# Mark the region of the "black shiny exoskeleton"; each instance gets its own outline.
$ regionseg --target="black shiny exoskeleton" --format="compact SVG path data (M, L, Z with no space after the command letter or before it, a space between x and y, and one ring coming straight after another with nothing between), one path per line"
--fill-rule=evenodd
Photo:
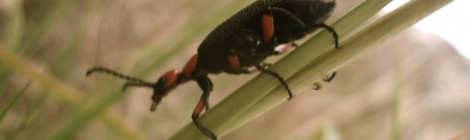
M211 73L225 72L238 74L244 71L235 71L230 67L230 63L222 62L226 60L227 56L235 54L240 58L244 58L249 60L241 60L239 64L243 67L253 66L259 64L267 57L276 54L275 47L281 44L290 43L295 40L302 38L307 34L312 32L319 28L324 28L333 33L336 46L338 37L332 28L323 23L331 14L335 6L334 0L261 0L254 3L236 14L213 30L200 45L198 51L199 58L201 65L205 67ZM263 16L270 16L273 20L273 33L272 38L262 39L267 36L265 33L270 31L263 30L266 25L262 23Z
M127 80L124 89L130 86L141 86L151 88L155 91L152 98L151 111L154 111L162 98L179 85L190 80L195 80L203 92L201 97L193 112L192 117L194 123L198 129L207 136L213 139L217 139L216 135L197 120L204 109L209 109L208 101L209 95L212 90L213 85L207 74L216 74L222 72L234 74L252 73L256 70L270 74L279 80L289 93L289 100L293 96L287 84L283 78L275 72L264 69L269 65L262 62L268 57L285 52L292 46L296 46L293 42L320 28L325 29L332 33L336 48L338 48L338 36L334 29L324 24L325 20L331 15L335 7L335 0L258 0L240 11L217 27L206 37L200 45L198 51L187 63L181 72L175 70L171 70L166 73L155 83L150 82L124 75L106 68L100 67L94 67L87 71L87 75L97 72L107 73Z

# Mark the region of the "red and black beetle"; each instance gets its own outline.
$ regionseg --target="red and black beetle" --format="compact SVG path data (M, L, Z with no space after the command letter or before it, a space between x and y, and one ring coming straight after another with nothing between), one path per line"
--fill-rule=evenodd
M200 45L198 51L187 63L181 72L175 70L171 70L167 72L154 83L127 76L103 67L93 67L87 71L87 75L97 72L101 72L113 75L127 80L124 89L130 86L141 86L153 89L151 111L154 111L162 98L179 85L190 80L195 80L203 92L201 97L193 112L192 117L194 123L201 132L213 139L217 138L215 134L201 124L198 119L203 110L209 108L208 99L213 87L213 85L207 74L216 74L222 72L234 74L240 74L251 73L257 70L267 73L277 78L284 86L289 94L289 99L293 97L284 79L275 72L264 69L268 65L262 62L269 56L275 55L286 51L288 47L296 46L293 41L303 38L306 34L311 33L319 28L325 29L332 33L336 48L338 48L338 36L334 29L323 23L332 13L335 7L335 0L259 0L245 8L215 28L203 41Z

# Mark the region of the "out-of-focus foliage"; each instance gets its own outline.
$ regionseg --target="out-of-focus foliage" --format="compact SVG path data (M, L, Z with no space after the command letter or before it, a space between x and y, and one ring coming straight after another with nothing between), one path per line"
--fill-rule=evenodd
M100 65L115 69L124 73L152 81L169 69L181 69L196 50L199 43L210 30L243 7L253 1L247 0L218 1L214 0L84 0L2 0L0 4L0 47L14 54L36 72L45 73L55 80L46 84L21 71L15 70L13 65L0 60L0 113L4 112L0 121L0 139L31 139L57 137L57 132L80 112L98 105L96 101L112 94L123 94L99 117L94 118L73 134L73 139L128 139L132 138L145 139L166 139L190 121L191 112L200 95L200 90L193 81L179 87L164 99L155 112L149 112L151 91L146 89L131 89L125 92L119 91L123 81L108 76L96 75L85 77L85 71L91 66ZM324 84L321 91L306 90L291 101L284 103L237 130L225 136L224 139L312 139L320 136L343 139L435 139L468 138L470 124L469 99L470 62L457 54L448 44L437 37L414 29L410 29L391 38L375 49L355 60L350 64L338 70L338 75L330 84ZM212 76L215 85L210 103L215 104L256 74L237 76L221 74ZM330 20L333 21L354 7L360 2L337 0L338 9ZM63 91L64 85L77 91L72 95L49 94Z

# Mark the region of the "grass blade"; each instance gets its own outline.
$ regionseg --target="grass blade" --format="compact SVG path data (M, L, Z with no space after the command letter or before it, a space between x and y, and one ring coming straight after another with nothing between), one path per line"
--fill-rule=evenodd
M32 83L32 81L31 81L27 83L22 90L15 94L15 96L10 100L9 101L4 107L1 111L0 109L0 123L1 123L6 115L11 109L18 100L24 93L29 87Z
M39 67L32 64L27 61L20 58L20 57L13 54L6 49L0 44L0 61L3 67L9 68L15 71L33 79L38 80L36 81L52 91L46 93L50 93L56 97L61 98L65 102L70 104L75 107L80 108L83 103L84 98L79 95L84 95L83 93L60 80L54 77L50 74L41 70ZM117 131L125 137L131 139L143 139L142 137L143 135L125 122L107 112L100 116L103 121L109 125L114 126L120 126L113 130Z
M306 44L271 67L275 71L279 72L284 77L288 77L287 81L294 92L300 91L302 89L311 84L311 80L321 78L323 74L344 65L356 56L391 36L409 27L423 18L449 3L452 0L414 0L394 11L352 36L341 42L342 49L337 50L329 49L332 45L327 43L317 42L321 47L312 46L307 42ZM265 74L261 74L243 86L201 117L201 122L214 132L220 136L228 132L245 123L258 114L262 113L287 99L287 95L284 88L277 83L277 81ZM188 124L186 127L174 135L172 139L206 139L192 124ZM325 52L315 52L308 55L317 55L313 59L306 62L302 62L306 56L299 57L302 59L297 59L297 52L307 47L320 48L324 48ZM339 25L350 22L341 20L333 25L340 32L344 31ZM281 70L284 69L294 69L294 67L301 68L290 76L286 73L291 70ZM294 66L299 63L306 63L305 66ZM330 38L320 34L319 38ZM296 63L281 63L290 61ZM339 36L345 36L341 32ZM372 2L367 0L365 3ZM229 114L226 110L230 110ZM350 27L354 29L357 27Z

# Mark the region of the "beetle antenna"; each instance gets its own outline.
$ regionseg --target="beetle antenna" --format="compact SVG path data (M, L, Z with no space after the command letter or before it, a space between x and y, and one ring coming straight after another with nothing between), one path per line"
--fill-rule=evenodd
M87 69L86 76L88 76L96 72L104 73L112 75L119 78L124 79L131 82L132 83L137 83L141 85L153 85L153 83L145 81L144 80L129 76L123 74L107 68L99 66L96 66L92 68L88 70Z

